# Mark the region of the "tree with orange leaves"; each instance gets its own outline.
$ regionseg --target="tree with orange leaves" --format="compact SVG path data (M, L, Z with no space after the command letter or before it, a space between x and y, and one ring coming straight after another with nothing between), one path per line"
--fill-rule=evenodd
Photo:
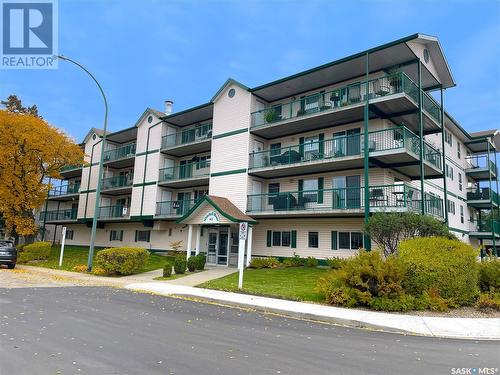
M34 236L38 230L34 218L34 211L42 206L50 187L47 182L49 178L56 179L60 178L60 171L63 166L83 164L84 153L76 143L60 130L52 126L40 117L35 107L24 108L16 96L10 96L7 102L1 102L6 106L6 110L0 110L0 210L4 217L6 230L18 241L19 236ZM6 103L16 103L10 106Z

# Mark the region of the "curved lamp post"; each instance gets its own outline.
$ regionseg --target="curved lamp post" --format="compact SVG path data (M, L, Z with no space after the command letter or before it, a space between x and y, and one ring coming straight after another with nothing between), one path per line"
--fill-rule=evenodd
M96 78L81 64L63 55L57 55L56 58L70 62L77 66L87 73L97 85L104 100L105 109L103 133L101 150L99 163L98 176L96 191L94 214L93 217L90 244L88 258L87 270L89 273L92 269L97 225L101 188L101 183L103 171L104 150L106 139L107 126L108 106L106 97L102 88Z

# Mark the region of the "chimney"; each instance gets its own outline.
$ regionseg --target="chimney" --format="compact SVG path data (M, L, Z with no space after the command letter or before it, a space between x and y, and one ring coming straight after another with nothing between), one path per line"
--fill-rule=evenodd
M173 101L169 100L166 100L165 103L165 115L170 115L172 113Z

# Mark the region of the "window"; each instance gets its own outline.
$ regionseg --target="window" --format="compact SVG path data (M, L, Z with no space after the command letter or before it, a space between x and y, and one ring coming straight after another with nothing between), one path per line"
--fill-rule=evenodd
M308 160L314 159L319 153L319 139L318 135L313 137L306 137L304 141L304 147L305 159Z
M287 247L291 245L291 232L289 231L282 232L280 231L268 231L271 232L271 240L272 238L271 245L274 246L283 246Z
M455 215L455 202L452 201L448 199L448 213Z
M135 242L150 242L150 232L152 232L148 230L146 231L142 231L136 230L135 235Z
M203 157L199 157L196 164L196 168L197 170L205 168L210 167L210 156L201 156Z
M291 233L289 232L282 232L281 235L281 245L284 246L290 246Z
M272 242L272 246L281 246L281 232L273 232Z
M460 143L457 142L457 155L458 159L461 159L461 147Z
M344 249L357 250L363 247L363 236L362 232L338 232L338 249Z
M74 232L73 230L67 230L65 235L65 239L72 240L73 240Z
M308 235L308 244L309 248L318 248L319 246L319 233L317 232L309 232Z
M280 183L270 183L268 186L268 204L272 205L273 203L274 205L274 199L279 195L280 189Z
M458 174L459 190L462 191L463 189L462 179L462 175L463 174L459 173Z
M317 201L318 179L309 179L303 181L303 189L304 193L303 195L307 202L317 202Z
M110 241L122 241L123 239L123 230L111 230L110 233Z
M464 209L463 205L460 205L460 220L463 225L464 222Z
M449 179L453 181L453 168L448 164L446 164L446 177L451 178Z
M445 129L445 134L444 132L445 138L445 142L449 144L450 147L452 147L452 134L446 130Z

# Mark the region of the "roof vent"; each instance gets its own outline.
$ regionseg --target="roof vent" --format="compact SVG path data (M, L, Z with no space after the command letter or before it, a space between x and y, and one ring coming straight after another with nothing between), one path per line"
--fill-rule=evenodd
M165 103L165 115L169 116L172 112L173 105L173 101L169 100L166 100Z

